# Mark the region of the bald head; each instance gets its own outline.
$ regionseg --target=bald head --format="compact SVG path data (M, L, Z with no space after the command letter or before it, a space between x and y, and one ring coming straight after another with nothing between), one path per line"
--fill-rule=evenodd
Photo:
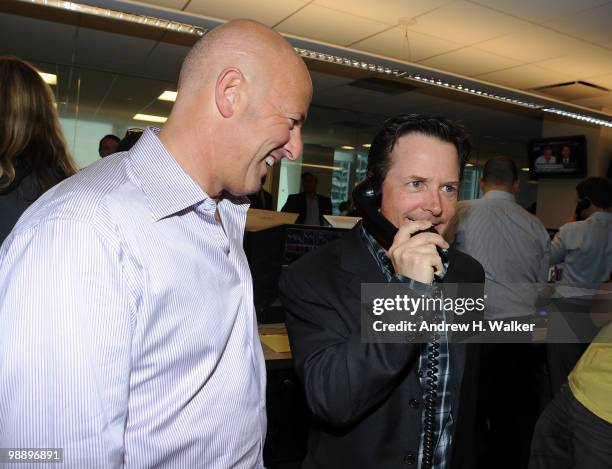
M292 46L279 34L266 26L251 20L234 20L216 28L209 32L192 47L183 64L180 75L178 87L178 96L191 95L203 87L213 84L224 69L232 67L238 68L248 81L268 80L281 67L285 70L292 70L292 74L297 73L298 77L310 81L307 69L303 61L295 52Z
M159 135L165 146L184 169L211 196L229 192L234 195L244 195L258 191L268 170L283 158L297 159L302 151L301 128L306 116L312 95L312 84L306 66L287 41L270 28L251 20L236 20L214 29L195 44L185 59L179 80L177 100L167 121Z

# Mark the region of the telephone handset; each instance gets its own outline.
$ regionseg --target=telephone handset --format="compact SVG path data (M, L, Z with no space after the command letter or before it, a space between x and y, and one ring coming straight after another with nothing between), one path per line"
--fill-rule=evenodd
M357 185L353 192L353 200L355 205L363 219L363 223L365 228L377 241L383 248L387 250L391 247L394 238L397 232L397 228L382 215L378 210L381 203L381 196L376 192L370 179L367 178ZM447 251L436 245L438 254L444 264L448 262ZM436 229L432 226L430 228L416 232L412 236L425 232L437 233Z
M427 347L426 373L427 377L424 396L425 408L423 431L423 446L421 468L426 469L432 468L435 449L435 421L438 383L438 369L440 349L439 335L435 333ZM389 249L397 232L397 228L384 217L378 210L381 204L381 196L377 193L371 180L367 178L356 186L353 192L353 202L363 219L364 228L371 234L384 249ZM443 263L449 262L446 251L436 246L439 255ZM422 232L437 232L433 226L428 229L414 233L413 236ZM434 275L434 281L441 281L438 277Z

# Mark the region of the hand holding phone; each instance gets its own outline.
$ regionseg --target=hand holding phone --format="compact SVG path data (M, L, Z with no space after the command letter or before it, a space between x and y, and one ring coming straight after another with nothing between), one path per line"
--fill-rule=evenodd
M447 260L447 254L448 244L437 232L429 221L421 220L419 221L409 221L400 228L388 253L396 272L412 279L428 284L440 280L444 271L444 264Z

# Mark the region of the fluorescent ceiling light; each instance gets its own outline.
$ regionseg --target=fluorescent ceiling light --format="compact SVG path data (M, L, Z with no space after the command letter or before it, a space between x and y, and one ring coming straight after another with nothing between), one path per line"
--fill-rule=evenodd
M302 167L316 168L320 169L335 170L340 170L343 168L342 167L326 165L303 163L287 162L284 164L291 165L298 165Z
M367 143L365 144L363 144L362 147L365 148L371 148L371 144Z
M194 35L201 37L208 31L204 28L193 25L155 17L140 15L78 3L66 0L19 0L26 3L32 3L44 6L66 10L82 14L108 18L173 31Z
M177 93L178 92L165 90L158 98L159 100L175 102L177 97Z
M55 74L51 74L42 72L39 71L38 73L44 81L46 83L49 85L56 85L57 83L57 77Z
M356 149L352 146L346 145L342 146L339 148L346 150L352 150Z
M472 167L475 165L471 163L468 163L464 166L468 167Z
M151 115L141 114L137 114L133 116L134 121L135 120L146 121L150 122L159 123L164 123L167 121L167 117Z
M529 168L527 167L523 167L522 166L521 171L525 172L529 172Z

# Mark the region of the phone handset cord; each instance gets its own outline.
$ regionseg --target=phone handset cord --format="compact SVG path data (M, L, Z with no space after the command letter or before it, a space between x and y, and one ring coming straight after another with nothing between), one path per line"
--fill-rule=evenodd
M435 427L438 380L438 360L440 344L438 340L439 338L438 334L434 334L432 342L427 345L427 361L425 401L425 413L423 430L424 434L423 439L423 453L421 469L430 469L433 463L435 444Z

